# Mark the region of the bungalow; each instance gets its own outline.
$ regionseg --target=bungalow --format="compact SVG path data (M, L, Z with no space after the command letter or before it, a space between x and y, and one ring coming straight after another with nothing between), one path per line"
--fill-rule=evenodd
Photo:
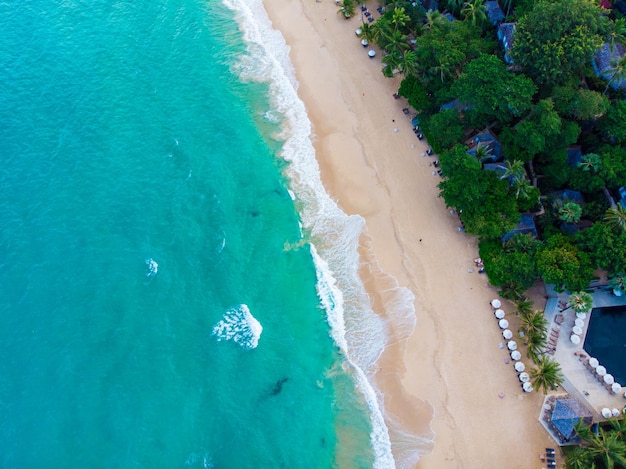
M486 9L487 18L493 26L497 26L499 24L504 20L505 16L498 2L494 0L484 1L484 5Z
M506 233L501 237L501 241L504 243L510 239L514 236L518 234L530 234L533 238L537 238L538 232L534 220L534 216L531 214L525 213L520 216L520 223L512 230Z
M497 36L499 40L502 45L504 52L504 61L508 64L513 64L513 60L510 54L512 47L514 38L515 30L515 23L501 23L498 27Z
M479 147L486 147L489 156L481 160L482 163L494 163L503 160L502 147L496 135L490 129L486 129L475 135L466 145L470 147L467 151L468 155L476 156L476 152Z
M578 167L582 161L583 154L582 153L581 146L575 145L576 146L571 146L566 149L566 153L567 155L566 160L566 164L572 167Z
M616 43L614 48L608 43L604 43L600 49L595 54L592 61L592 65L597 76L598 76L608 81L612 79L615 73L614 69L615 65L626 53L626 48L623 44ZM622 78L612 82L611 85L614 89L626 88L626 79Z
M584 205L584 199L581 192L568 189L559 191L553 192L556 198L562 200L564 203L569 202L575 202L580 205Z

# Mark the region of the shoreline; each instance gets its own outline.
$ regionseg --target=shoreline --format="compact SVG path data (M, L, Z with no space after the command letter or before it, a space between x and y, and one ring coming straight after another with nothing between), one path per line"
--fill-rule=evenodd
M416 323L414 331L407 331L400 316L386 322L392 328L398 326L377 365L375 385L384 396L386 421L395 458L406 461L405 467L433 468L490 466L531 467L544 447L552 442L537 421L542 395L522 393L512 366L504 363L507 353L497 347L502 339L488 303L496 294L481 274L468 272L477 253L476 240L457 231L458 219L449 213L438 194L439 176L433 175L432 158L420 156L428 148L414 136L409 120L401 111L405 101L392 99L401 79L383 77L379 57L371 60L353 33L360 23L359 19L342 20L333 1L269 0L263 1L274 28L280 31L291 49L290 56L299 86L298 95L304 103L313 126L313 141L325 189L347 215L358 214L366 220L366 232L361 238L361 277L376 313L385 321L394 312L390 301L406 287L412 292ZM402 449L413 451L418 439L402 440L405 433L421 436L420 462L416 466L410 455L399 457ZM427 442L435 434L434 448Z

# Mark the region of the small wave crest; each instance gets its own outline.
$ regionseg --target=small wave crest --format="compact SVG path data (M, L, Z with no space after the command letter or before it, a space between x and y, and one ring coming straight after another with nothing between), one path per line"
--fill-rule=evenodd
M234 308L227 310L223 317L218 323L213 326L212 335L216 337L218 341L227 340L231 340L244 349L253 349L257 347L263 329L259 321L251 314L247 305L241 304Z

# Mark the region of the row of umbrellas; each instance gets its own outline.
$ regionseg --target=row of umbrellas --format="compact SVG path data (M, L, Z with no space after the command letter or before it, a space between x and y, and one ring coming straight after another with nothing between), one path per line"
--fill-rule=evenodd
M602 416L605 418L615 417L619 417L620 415L620 411L616 408L611 409L604 407L601 411Z
M512 340L513 334L509 328L509 323L507 319L505 319L505 313L503 309L501 309L502 304L500 300L496 298L490 302L491 306L495 309L494 314L502 331L503 338L508 341L506 346L511 353L511 358L515 361L514 368L519 374L518 376L523 388L524 392L532 392L533 388L530 382L530 376L525 370L525 365L521 361L521 355L516 342Z
M616 393L621 392L621 384L615 382L613 375L609 374L604 366L600 365L598 360L594 357L589 358L589 366L595 369L595 371L602 379L606 384L611 385L611 390Z
M570 337L571 342L576 345L580 344L581 340L581 336L583 332L584 320L586 317L586 313L577 313L576 315L575 324L572 330L572 334Z

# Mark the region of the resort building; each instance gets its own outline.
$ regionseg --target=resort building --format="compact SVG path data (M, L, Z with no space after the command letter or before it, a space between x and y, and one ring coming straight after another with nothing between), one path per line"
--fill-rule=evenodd
M501 23L498 27L497 36L502 46L504 53L504 61L508 64L513 64L513 60L510 54L512 47L514 38L515 30L515 23Z
M484 1L484 5L486 9L487 18L492 25L496 26L504 20L505 16L498 2L493 0L488 1Z
M494 163L503 160L502 147L496 135L489 129L485 129L477 134L468 142L465 143L469 148L467 154L474 156L476 156L476 152L479 147L485 147L489 156L481 159L481 163Z

